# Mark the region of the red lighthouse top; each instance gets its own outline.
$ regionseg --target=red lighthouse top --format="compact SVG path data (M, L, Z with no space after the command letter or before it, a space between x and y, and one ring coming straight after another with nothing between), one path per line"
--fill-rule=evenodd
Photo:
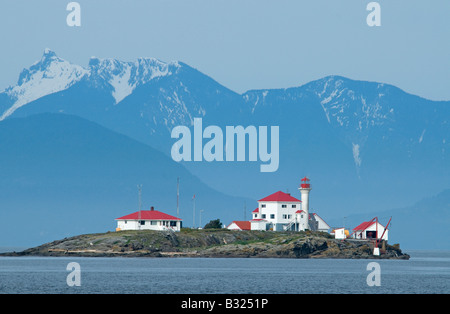
M305 177L301 179L301 183L302 182L300 186L303 189L310 189L309 178L308 179L305 175Z

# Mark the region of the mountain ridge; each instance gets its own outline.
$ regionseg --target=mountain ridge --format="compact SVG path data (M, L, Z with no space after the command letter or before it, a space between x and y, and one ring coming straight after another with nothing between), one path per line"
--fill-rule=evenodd
M127 83L134 73L143 75L145 66L143 61L124 62L113 59L91 58L91 67L99 66L98 73L90 77L86 75L66 89L36 99L18 108L0 124L11 119L49 112L76 115L155 148L170 158L171 147L174 142L170 135L172 128L182 124L192 129L193 118L203 118L203 126L214 125L223 128L228 125L280 126L280 161L277 173L259 173L259 162L180 162L184 167L210 187L230 195L258 199L279 190L297 190L299 177L310 176L314 188L311 200L311 207L325 217L335 216L336 211L343 215L359 212L371 213L381 209L402 208L413 200L419 200L450 187L450 101L433 101L408 93L393 85L351 79L336 75L327 76L296 87L252 90L239 94L222 85L207 75L179 61L173 62L174 71L165 70L169 63L155 61L154 78L138 85L137 80ZM0 96L0 116L12 107L15 101L4 92ZM49 58L56 58L48 50ZM140 62L144 68L138 71Z

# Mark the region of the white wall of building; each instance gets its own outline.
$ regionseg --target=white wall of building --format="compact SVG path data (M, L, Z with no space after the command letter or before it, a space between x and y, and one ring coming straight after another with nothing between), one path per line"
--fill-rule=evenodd
M366 234L367 236L367 231L378 231L378 237L381 237L385 229L384 226L379 223L375 223L366 229L362 231L358 231L354 233L353 237L357 239L367 239ZM387 229L382 238L382 240L388 240L388 231Z
M121 230L155 230L159 231L166 230L170 229L176 231L180 231L181 227L181 221L166 220L168 221L162 220L140 220L144 223L139 225L138 220L117 220L117 228Z
M329 231L330 227L320 216L315 213L314 212L314 217L318 223L318 231L327 232Z
M257 230L264 231L266 230L266 226L267 222L266 220L251 220L251 230Z
M286 224L295 218L295 212L300 209L300 203L286 202L261 202L259 205L259 218L264 219L274 224Z
M257 215L253 215L253 219L263 219L272 224L274 230L280 230L291 223L295 223L299 224L298 230L304 230L308 229L307 219L307 215L303 212L297 215L296 212L302 209L302 202L258 202L259 213Z
M335 239L346 239L345 228L338 228L340 229L335 229L334 231Z
M308 217L307 216L306 212L302 210L302 211L296 214L297 215L297 219L299 223L299 231L303 231L309 229Z

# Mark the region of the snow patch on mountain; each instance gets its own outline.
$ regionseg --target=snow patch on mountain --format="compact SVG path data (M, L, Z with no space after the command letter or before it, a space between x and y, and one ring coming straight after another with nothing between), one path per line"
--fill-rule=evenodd
M19 76L18 84L13 87L8 87L4 92L14 101L13 105L4 112L0 117L0 121L11 115L14 111L30 102L40 98L44 96L64 90L70 87L84 77L89 71L80 66L72 64L62 59L58 58L54 52L47 48L45 50L41 60L35 63L28 69L24 69Z
M356 166L359 167L361 166L362 160L360 156L360 148L359 144L352 143L353 155L354 161Z
M170 75L177 71L182 66L177 62L164 63L154 58L140 58L134 62L124 62L113 59L100 59L95 57L91 57L87 68L77 65L71 63L58 57L56 53L47 48L44 53L41 59L35 63L28 69L24 69L20 75L17 85L9 87L3 92L12 100L12 105L2 113L0 113L0 122L12 114L19 108L44 96L65 90L85 78L92 84L96 86L101 86L105 84L111 86L111 92L116 105L132 93L137 86L147 83L154 79Z
M419 143L422 143L424 135L426 131L426 129L424 129L421 134L419 138Z
M105 59L91 58L89 66L93 77L102 77L113 89L112 95L115 100L115 104L117 104L132 93L136 87L147 83L154 79L174 74L173 71L181 68L178 62L165 63L153 58L140 58L135 62L124 62L113 59Z
M126 67L126 68L122 74L116 75L111 78L109 82L115 90L111 93L116 102L116 104L123 100L124 98L132 93L135 87L136 86L129 83L131 76L131 71L130 67Z

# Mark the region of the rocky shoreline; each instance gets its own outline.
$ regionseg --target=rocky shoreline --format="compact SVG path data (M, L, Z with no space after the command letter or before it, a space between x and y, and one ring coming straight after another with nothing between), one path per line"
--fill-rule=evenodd
M398 244L391 245L384 243L385 248L380 256L373 256L373 243L369 241L353 240L336 240L327 233L319 232L281 232L259 231L232 231L224 229L206 229L202 230L182 229L182 232L142 231L123 231L80 235L51 242L19 252L2 253L0 256L68 256L91 257L196 257L245 258L249 257L262 258L327 258L350 259L409 259L409 255L402 253Z

